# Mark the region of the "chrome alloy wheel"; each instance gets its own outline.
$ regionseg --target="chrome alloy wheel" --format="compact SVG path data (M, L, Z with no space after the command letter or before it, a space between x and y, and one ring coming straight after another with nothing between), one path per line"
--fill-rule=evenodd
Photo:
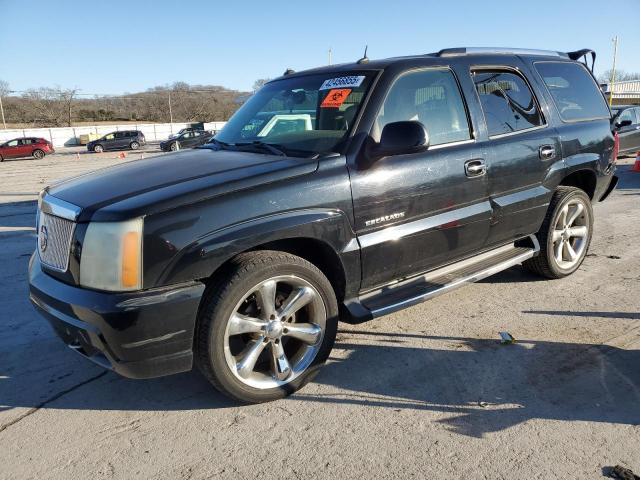
M321 346L326 324L326 309L321 296L315 287L302 278L292 275L286 275L267 279L249 290L237 304L231 317L228 319L224 337L224 352L227 365L236 378L248 386L259 389L275 388L291 382L306 370L313 361Z
M588 244L589 230L589 226L588 212L581 199L572 199L563 207L558 216L552 234L553 252L555 261L560 269L569 269L575 266L581 259Z

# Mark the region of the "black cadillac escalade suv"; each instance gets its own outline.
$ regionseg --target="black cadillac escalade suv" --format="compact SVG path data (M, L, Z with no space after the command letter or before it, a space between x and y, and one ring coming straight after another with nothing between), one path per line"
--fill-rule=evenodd
M538 51L461 48L430 54L326 67L285 75L268 83L241 107L209 145L128 163L51 186L42 192L39 205L37 248L29 267L31 301L73 350L127 377L146 378L190 370L194 363L217 388L239 401L258 402L282 397L304 386L325 362L334 343L338 321L359 322L390 313L520 263L548 279L565 277L581 266L593 235L593 202L603 201L615 186L616 137L611 128L611 113L586 63L587 51L564 53Z

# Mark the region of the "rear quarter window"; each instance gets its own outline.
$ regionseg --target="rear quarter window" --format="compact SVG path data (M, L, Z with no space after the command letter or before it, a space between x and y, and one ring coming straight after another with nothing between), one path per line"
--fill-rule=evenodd
M588 71L580 63L558 62L537 62L534 66L542 78L553 98L562 121L570 122L609 118L610 114L604 98L595 81Z

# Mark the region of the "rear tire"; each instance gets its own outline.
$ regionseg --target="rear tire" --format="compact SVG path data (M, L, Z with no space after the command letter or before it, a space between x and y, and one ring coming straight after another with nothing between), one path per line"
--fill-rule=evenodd
M138 142L134 141L130 143L130 148L133 150L137 150L140 146L140 144Z
M206 289L200 308L196 330L195 351L195 363L208 380L220 391L235 400L246 403L258 403L282 398L301 388L313 378L327 359L335 341L338 318L338 306L332 286L319 269L304 259L287 253L275 251L259 251L242 254L233 259L223 273L217 276Z
M99 144L94 146L93 151L96 153L102 153L104 150L103 146Z
M523 262L524 266L531 271L547 278L554 279L562 278L571 274L579 268L587 253L593 234L593 212L591 202L587 194L583 190L574 187L560 186L556 190L552 197L548 210L540 230L536 235L540 244L540 252L538 256Z
M37 149L32 152L32 154L33 158L37 159L41 159L45 157L45 153L43 150Z

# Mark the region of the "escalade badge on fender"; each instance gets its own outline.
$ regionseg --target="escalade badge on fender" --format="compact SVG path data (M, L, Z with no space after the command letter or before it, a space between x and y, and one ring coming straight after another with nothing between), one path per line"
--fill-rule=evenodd
M46 226L42 225L40 229L39 244L40 250L41 252L45 252L47 248L48 242L48 232Z
M373 219L365 221L365 226L370 226L378 224L387 222L393 220L404 218L405 214L405 212L396 212L398 213L394 213Z

